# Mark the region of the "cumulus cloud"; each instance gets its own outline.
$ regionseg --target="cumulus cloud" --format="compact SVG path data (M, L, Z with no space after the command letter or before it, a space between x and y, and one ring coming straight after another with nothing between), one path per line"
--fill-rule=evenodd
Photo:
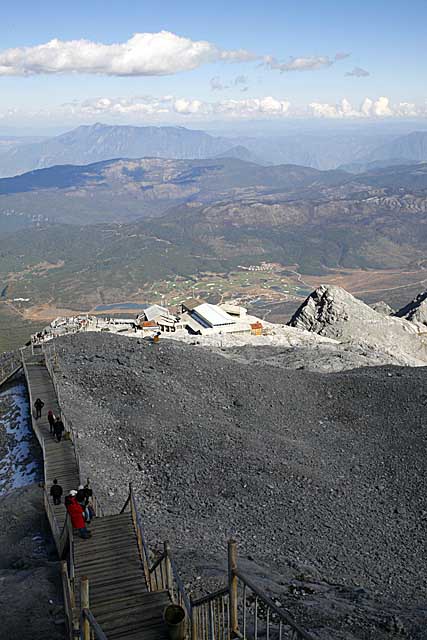
M427 104L417 105L413 103L403 102L392 104L388 97L383 96L374 100L367 96L358 107L353 106L347 99L343 98L339 104L333 104L313 102L309 104L309 114L317 117L330 118L358 118L423 117L427 117Z
M62 105L62 113L76 116L81 115L92 118L98 118L104 116L128 116L134 119L140 117L148 116L154 119L165 115L170 116L176 114L180 116L198 116L203 117L216 116L249 118L261 115L282 116L288 113L290 106L290 102L269 96L258 98L235 99L223 100L212 102L203 101L198 99L169 96L165 96L157 98L149 96L142 96L129 99L125 98L110 98L102 97L80 103L69 103Z
M409 102L392 103L389 98L384 96L374 99L367 97L356 106L345 97L335 104L312 101L309 105L292 105L289 100L282 97L267 96L259 97L245 97L212 101L206 101L193 97L167 95L159 96L142 95L131 97L100 97L84 101L67 103L55 108L19 110L0 110L0 118L1 122L27 121L32 118L41 121L76 123L101 121L138 124L160 124L176 122L183 122L187 123L221 119L261 119L301 118L360 119L409 118L427 118L427 102L420 104Z
M73 73L101 74L115 76L162 76L195 69L204 64L220 61L227 62L241 62L254 60L258 57L246 50L224 50L207 41L194 41L167 31L163 31L156 33L136 33L125 43L104 44L86 40L75 40L65 41L54 39L41 45L8 49L0 53L0 76L11 76L16 75L25 76L42 74Z
M348 72L346 72L345 76L352 77L366 77L370 76L370 72L360 67L354 67L352 71Z

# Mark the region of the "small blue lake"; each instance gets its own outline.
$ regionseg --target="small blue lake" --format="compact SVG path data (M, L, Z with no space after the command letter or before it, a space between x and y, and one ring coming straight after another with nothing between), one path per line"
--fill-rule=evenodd
M143 304L124 302L126 303L116 303L104 305L98 305L95 309L95 311L109 311L115 309L144 309L148 307L148 304Z

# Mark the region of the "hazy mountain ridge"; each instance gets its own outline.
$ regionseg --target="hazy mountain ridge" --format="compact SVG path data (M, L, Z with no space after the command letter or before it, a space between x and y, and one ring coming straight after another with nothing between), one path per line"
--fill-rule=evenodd
M98 123L94 125L84 125L58 136L27 142L23 139L0 147L0 177L12 176L33 170L61 164L87 164L119 157L138 158L146 156L176 159L202 159L231 156L266 164L299 164L323 170L349 165L357 166L360 162L362 169L370 169L370 162L395 163L396 159L418 161L427 159L425 132L417 132L402 137L391 133L361 132L295 132L249 136L245 135L237 136L212 135L206 132L182 127L171 127L107 125Z
M262 194L281 192L286 197L297 197L302 189L313 189L317 193L318 188L339 185L349 180L344 172L321 172L311 168L289 165L265 167L234 158L220 158L209 160L176 160L155 158L110 160L83 166L63 165L34 171L11 178L0 179L0 229L6 217L25 213L30 221L33 216L40 216L44 219L68 223L87 224L102 222L128 222L135 219L163 214L167 209L185 202L211 202L217 200L234 200L244 197L257 197Z

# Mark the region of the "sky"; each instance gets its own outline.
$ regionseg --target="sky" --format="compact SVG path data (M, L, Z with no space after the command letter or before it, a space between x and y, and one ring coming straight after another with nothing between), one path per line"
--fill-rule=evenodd
M234 0L191 1L99 0L64 2L17 0L3 5L0 26L0 130L9 126L28 128L85 124L98 121L122 124L183 124L269 120L283 121L309 118L339 121L400 120L427 118L426 38L427 2L419 0L404 3L400 0L291 0L253 2Z

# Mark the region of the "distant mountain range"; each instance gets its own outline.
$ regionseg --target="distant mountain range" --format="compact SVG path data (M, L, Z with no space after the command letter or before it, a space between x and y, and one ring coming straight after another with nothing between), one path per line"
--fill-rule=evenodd
M288 165L267 167L230 157L207 160L176 160L156 158L111 160L83 166L63 165L34 171L13 177L0 179L0 231L13 228L12 221L16 222L15 229L36 222L64 222L70 224L95 224L101 222L127 222L145 217L162 215L166 210L183 203L204 204L220 200L231 201L279 192L282 198L300 197L303 190L311 189L317 192L318 188L341 184L349 179L348 174L338 171L320 171L311 168Z
M0 223L7 222L0 235L0 281L17 297L29 297L33 300L53 299L69 306L78 300L91 305L102 295L109 299L122 299L161 279L196 278L201 272L226 274L239 266L270 262L286 265L298 265L300 274L328 274L330 269L376 269L427 270L427 163L379 169L357 176L340 171L321 172L314 169L290 165L265 167L231 158L211 160L118 160L81 167L55 167L0 181ZM35 221L24 217L23 211L38 211ZM32 224L31 232L18 228ZM11 220L19 221L14 230Z
M135 158L154 157L189 159L208 158L224 154L236 144L224 138L210 136L202 131L186 129L182 127L152 127L112 126L96 124L91 126L81 126L67 133L30 144L16 145L0 155L0 176L11 176L37 169L62 164L87 164L119 157ZM250 151L242 150L246 156ZM236 149L232 154L235 158Z
M96 124L89 126L82 126L56 137L41 139L0 138L0 177L8 177L34 170L64 164L83 165L118 158L135 158L150 157L174 159L205 159L223 157L231 157L263 164L296 164L324 170L342 167L356 173L380 166L392 164L427 160L427 132L416 132L405 136L371 133L291 133L287 135L250 137L246 136L235 137L213 136L205 132L181 127L155 127L117 126Z
M357 204L363 209L365 201L385 202L397 197L402 201L404 210L410 202L414 208L422 207L427 193L427 163L379 168L357 175L338 170L320 171L312 168L293 165L263 166L231 157L205 160L178 160L155 158L110 160L83 166L63 165L37 170L13 177L0 179L0 231L6 232L40 223L58 223L90 225L101 223L125 223L150 217L158 217L183 204L193 207L222 203L234 207L237 215L243 206L257 207L260 202L271 207L288 203L309 205L329 202L332 208L339 202L343 208L350 206L357 214Z

